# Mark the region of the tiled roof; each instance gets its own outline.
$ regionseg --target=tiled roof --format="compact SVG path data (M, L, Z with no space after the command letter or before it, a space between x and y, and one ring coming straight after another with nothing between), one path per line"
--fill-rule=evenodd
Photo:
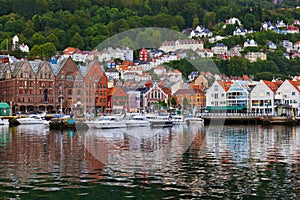
M263 80L264 84L268 86L273 92L276 92L278 88L278 84L277 86L276 82L274 82Z
M300 81L298 81L288 80L291 85L299 92L300 92Z
M218 81L219 85L223 87L223 89L227 92L230 88L233 83L234 82L226 81Z

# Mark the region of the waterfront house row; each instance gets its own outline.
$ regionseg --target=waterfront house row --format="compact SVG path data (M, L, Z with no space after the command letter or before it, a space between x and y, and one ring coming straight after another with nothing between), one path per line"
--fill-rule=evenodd
M76 113L85 113L98 114L104 112L131 110L137 111L142 109L147 110L157 108L157 102L160 101L166 103L172 94L167 88L160 87L155 83L148 81L148 84L142 86L137 89L130 89L133 91L128 91L121 87L115 84L111 85L107 77L103 68L98 61L92 61L84 65L79 65L74 62L70 56L69 58L62 59L59 63L36 60L33 61L23 60L12 63L7 63L0 66L0 101L6 102L10 104L13 113L27 113L39 111L46 111L50 113L61 111L68 114L72 111ZM128 101L134 99L134 103Z
M12 63L8 63L1 65L0 72L0 101L8 102L12 108L13 113L25 112L27 113L41 110L49 112L55 112L61 110L69 113L74 106L81 109L94 110L96 106L101 111L105 110L107 106L107 97L108 91L107 82L107 78L99 62L95 61L91 62L84 66L79 66L69 57L64 59L59 63L51 63L46 61L36 60L32 61L24 60Z
M206 94L206 106L205 110L209 111L230 112L243 112L267 115L265 114L273 115L277 115L277 107L280 105L284 105L294 110L296 115L300 115L300 81L298 80L275 80L271 81L261 80L258 82L243 81L239 80L233 81L228 81L216 80L211 87L207 89Z

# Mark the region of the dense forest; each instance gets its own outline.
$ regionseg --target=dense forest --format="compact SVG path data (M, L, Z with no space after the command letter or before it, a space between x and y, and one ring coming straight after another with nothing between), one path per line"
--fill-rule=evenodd
M273 22L281 20L288 24L292 24L295 19L300 19L300 9L296 9L299 0L186 0L0 0L0 47L4 53L9 51L12 37L17 34L21 43L27 44L31 50L28 57L34 57L38 55L44 58L49 58L57 52L62 50L68 46L76 47L82 50L91 50L104 40L118 33L128 30L141 27L162 27L178 31L188 28L193 28L200 24L213 31L213 34L228 35L235 26L229 26L223 29L223 25L226 19L233 17L239 18L246 29L260 31L261 23L266 20ZM283 58L282 49L269 53L267 61L260 63L248 63L239 57L231 61L215 61L220 71L229 74L236 75L243 73L256 74L259 69L272 75L283 72L287 74L300 72L300 64L299 60L287 61ZM294 42L300 40L300 35L283 35L261 32L251 35L260 44L264 44L267 40L271 39L278 44L283 39L288 39ZM246 38L240 37L232 37L223 42L230 47L243 42ZM235 67L240 64L239 68ZM8 52L14 54L15 52Z

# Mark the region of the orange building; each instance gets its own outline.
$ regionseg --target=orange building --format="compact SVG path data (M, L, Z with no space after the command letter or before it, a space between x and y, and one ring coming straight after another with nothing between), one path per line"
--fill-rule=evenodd
M196 88L198 89L180 89L174 93L174 95L177 101L177 105L179 105L183 106L183 109L195 108L200 109L206 106L206 98L205 94L202 89Z

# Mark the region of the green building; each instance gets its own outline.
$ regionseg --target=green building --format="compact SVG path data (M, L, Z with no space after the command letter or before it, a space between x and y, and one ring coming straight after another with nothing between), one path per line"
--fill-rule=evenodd
M5 102L0 102L0 116L8 116L10 115L9 111L10 113L10 106Z

